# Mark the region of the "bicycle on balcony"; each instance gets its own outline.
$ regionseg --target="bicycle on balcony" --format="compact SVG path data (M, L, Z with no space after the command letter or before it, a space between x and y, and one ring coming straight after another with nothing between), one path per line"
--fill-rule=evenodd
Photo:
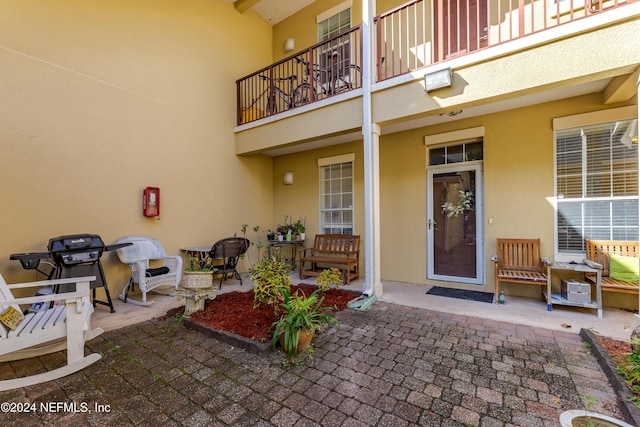
M262 75L258 76L265 81L269 81L269 85L265 90L261 96L265 94L268 90L269 94L267 99L266 110L268 115L272 115L281 112L282 108L287 109L291 109L311 102L306 98L307 92L303 90L299 90L302 85L300 85L295 88L293 86L293 82L298 79L296 75L291 75L287 77L279 77L271 80L269 76ZM288 91L283 90L279 85L284 82L288 82ZM281 101L278 100L279 97Z
M323 68L318 64L313 64L299 57L295 58L297 62L303 66L305 73L302 84L296 88L297 91L305 93L309 102L315 101L318 94L322 98L324 98L346 92L361 85L361 70L359 66L355 64L342 65L336 52L331 55L331 62L327 67Z

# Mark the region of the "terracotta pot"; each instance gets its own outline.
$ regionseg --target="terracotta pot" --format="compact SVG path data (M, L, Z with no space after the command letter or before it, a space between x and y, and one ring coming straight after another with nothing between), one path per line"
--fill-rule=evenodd
M298 340L298 344L296 353L298 354L306 352L308 350L314 335L313 331L309 330L299 331ZM279 339L280 346L284 349L284 335L281 335Z

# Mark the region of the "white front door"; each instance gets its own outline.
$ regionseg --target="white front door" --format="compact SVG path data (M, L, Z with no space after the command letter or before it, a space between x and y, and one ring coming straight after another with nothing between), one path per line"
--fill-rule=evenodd
M484 284L483 196L482 173L482 161L473 161L446 165L430 166L428 170L427 205L428 279L477 284Z

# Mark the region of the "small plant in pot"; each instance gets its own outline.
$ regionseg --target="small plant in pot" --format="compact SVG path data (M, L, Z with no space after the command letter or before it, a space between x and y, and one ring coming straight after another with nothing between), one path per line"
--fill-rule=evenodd
M298 240L305 240L306 236L306 226L305 228L306 219L300 219L298 220L292 224L293 231L297 237L295 238Z
M289 362L293 361L294 357L302 353L312 354L312 346L311 342L315 333L323 331L323 326L339 328L339 322L333 313L331 307L322 307L324 297L320 296L318 289L308 296L299 291L292 296L287 288L282 290L282 303L280 304L281 316L273 325L274 330L272 340L273 348L279 343L288 356Z
M204 288L212 286L213 276L217 269L213 264L213 260L209 253L203 253L197 252L188 255L188 260L183 271L183 287L190 288Z

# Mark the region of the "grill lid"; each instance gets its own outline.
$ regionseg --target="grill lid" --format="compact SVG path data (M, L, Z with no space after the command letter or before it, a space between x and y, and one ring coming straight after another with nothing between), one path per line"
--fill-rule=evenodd
M96 250L102 251L105 247L104 243L99 235L83 234L78 234L76 235L71 235L61 236L50 239L48 249L51 254L54 254L64 252L78 252Z

